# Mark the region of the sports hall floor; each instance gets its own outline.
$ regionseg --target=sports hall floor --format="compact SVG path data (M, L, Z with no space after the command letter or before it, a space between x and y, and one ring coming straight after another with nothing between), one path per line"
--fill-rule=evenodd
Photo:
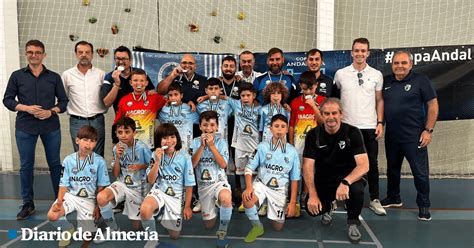
M333 224L327 228L321 225L318 218L311 218L304 211L299 219L288 219L282 232L272 231L270 224L266 218L262 218L265 228L265 234L254 243L250 244L244 243L243 238L251 227L244 213L238 213L235 209L229 228L230 247L262 247L269 248L292 247L388 247L474 247L474 180L462 179L431 179L432 222L421 222L417 220L417 207L415 203L416 193L412 179L402 179L402 198L404 205L402 209L389 209L387 216L383 217L374 215L367 207L368 198L361 215L362 224L360 228L362 235L362 241L356 245L350 244L347 240L346 235L345 214L341 208L335 213ZM21 203L20 192L19 176L12 174L0 174L0 247L26 247L30 248L57 247L57 242L49 241L23 241L9 238L13 229L38 227L38 230L53 230L46 220L46 214L52 201L51 186L48 175L35 175L35 196L36 214L27 220L17 221L15 217ZM178 240L170 240L165 234L165 230L157 223L162 247L190 247L194 248L209 247L215 247L215 230L204 230L200 214L195 214L192 220L185 222L182 233L182 237ZM126 242L112 241L97 245L91 244L91 247L143 247L144 242ZM122 230L127 231L128 220L122 214L116 214L118 223ZM385 197L386 185L386 180L381 178L380 187L381 197ZM72 241L70 247L80 247L81 243Z

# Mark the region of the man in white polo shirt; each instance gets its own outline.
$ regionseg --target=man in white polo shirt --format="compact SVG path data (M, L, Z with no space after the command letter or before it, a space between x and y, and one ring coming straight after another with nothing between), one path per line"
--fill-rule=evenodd
M252 84L255 79L263 74L254 70L255 62L255 58L254 54L250 51L247 50L240 53L239 58L240 67L241 71L236 72L236 76L239 76L241 80Z
M103 101L100 96L100 92L104 79L105 74L102 70L92 66L93 52L93 45L86 41L81 41L75 44L75 54L78 61L77 65L67 70L62 74L62 78L65 90L69 100L67 107L67 112L70 117L70 133L74 150L78 151L78 146L75 141L79 128L84 125L90 125L97 129L99 133L99 137L94 151L103 157L104 153L105 130L104 115L107 109Z
M341 100L343 107L343 122L358 127L362 133L369 160L369 171L367 175L370 197L370 203L369 207L376 215L386 215L386 211L381 205L379 199L379 177L377 155L378 157L378 139L382 137L383 133L383 127L384 103L382 95L383 77L382 73L367 64L367 58L370 54L369 47L369 41L365 38L358 38L353 41L351 55L353 59L353 63L346 67L338 70L335 75L335 83L340 90Z

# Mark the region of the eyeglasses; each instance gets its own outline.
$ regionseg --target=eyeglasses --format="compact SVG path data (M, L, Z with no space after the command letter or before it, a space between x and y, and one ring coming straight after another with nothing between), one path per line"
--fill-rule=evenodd
M131 59L129 58L115 57L115 60L118 61L127 61Z
M179 63L182 65L194 65L195 63L194 62L182 61Z
M38 56L44 54L44 52L40 51L34 51L36 52L31 51L27 51L26 54L28 56L32 56L34 55Z
M357 74L359 86L361 86L364 82L364 80L362 78L363 74L360 72L357 73Z

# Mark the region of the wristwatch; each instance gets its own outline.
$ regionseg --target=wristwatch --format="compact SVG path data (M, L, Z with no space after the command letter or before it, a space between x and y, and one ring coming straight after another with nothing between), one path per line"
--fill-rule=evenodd
M430 133L430 134L433 133L434 129L433 128L429 128L425 127L424 131L426 131Z
M385 125L384 121L377 121L377 125L380 124L383 126Z
M344 185L348 186L352 186L351 185L346 179L342 179L341 183Z

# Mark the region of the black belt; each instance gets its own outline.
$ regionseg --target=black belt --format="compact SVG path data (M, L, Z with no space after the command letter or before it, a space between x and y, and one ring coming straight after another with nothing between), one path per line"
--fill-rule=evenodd
M70 117L75 119L82 120L93 120L103 115L104 114L99 114L95 115L91 117L83 117L74 115L70 115Z

